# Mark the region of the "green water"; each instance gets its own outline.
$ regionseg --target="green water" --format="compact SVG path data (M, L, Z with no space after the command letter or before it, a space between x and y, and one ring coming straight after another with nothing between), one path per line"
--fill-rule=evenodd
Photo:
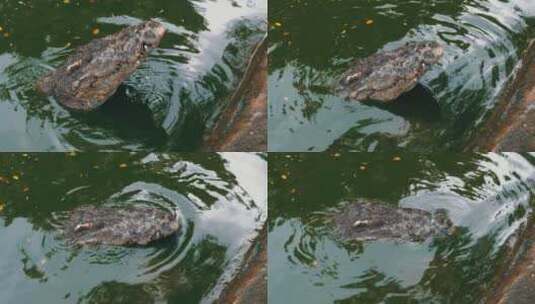
M223 286L236 272L249 243L261 227L267 216L266 161L262 155L241 153L207 154L134 154L121 153L37 154L0 154L0 258L0 303L192 303L209 302L220 293ZM118 247L108 246L75 248L67 244L60 231L66 212L82 205L111 205L145 204L180 210L182 228L178 234L145 247Z
M198 149L201 137L236 86L244 70L249 50L265 31L267 4L265 0L171 1L166 0L144 1L89 1L71 0L66 2L58 0L23 1L1 0L0 5L0 132L2 151L21 151L110 150L171 150L190 151ZM149 18L154 18L165 25L167 33L160 45L141 66L119 89L109 102L95 113L83 115L68 112L53 99L42 96L35 91L34 84L39 77L59 65L79 46Z
M495 95L512 71L528 39L533 36L533 21L535 6L531 0L431 0L427 1L365 0L326 1L322 0L274 0L269 3L270 40L269 67L269 151L323 151L327 149L343 151L389 151L405 149L415 151L461 150L495 102ZM394 48L413 40L433 40L444 46L445 54L441 62L422 78L419 88L394 105L383 105L372 102L348 102L333 93L333 87L343 72L350 67L352 60L366 57L380 50Z
M478 303L491 286L491 281L499 271L508 239L527 218L527 210L531 210L532 191L535 180L535 158L531 155L507 154L458 155L438 154L432 155L373 153L323 154L310 153L294 154L271 153L269 157L269 191L268 278L269 282L268 301L274 303ZM449 237L437 238L421 243L386 241L353 242L341 239L335 232L330 216L353 198L381 200L386 205L416 208L431 211L441 208L446 209L452 222L458 227L456 233Z

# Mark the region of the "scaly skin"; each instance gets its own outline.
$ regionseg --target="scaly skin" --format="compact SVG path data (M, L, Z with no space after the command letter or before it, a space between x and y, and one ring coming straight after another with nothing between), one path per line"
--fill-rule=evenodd
M90 111L102 105L107 99L113 95L121 83L129 77L139 66L142 60L146 58L151 50L158 46L165 33L163 25L155 21L150 20L135 26L128 27L114 34L93 41L86 45L80 47L57 69L41 78L37 83L37 89L45 94L54 96L60 104L71 110Z
M395 100L402 94L410 90L415 87L419 80L427 71L430 66L438 63L443 55L443 49L437 42L410 42L405 45L395 50L384 52L379 52L366 58L355 61L350 69L344 73L339 82L336 91L348 99L358 101L373 100L387 102Z
M437 210L434 214L420 209L387 207L384 203L366 200L358 200L349 203L339 212L334 215L333 218L336 229L342 239L347 240L367 241L370 240L394 240L414 242L421 242L438 235L449 234L453 232L453 224L448 218L445 210L441 209Z
M72 244L79 245L97 245L101 244L108 245L146 245L151 242L160 239L165 238L175 233L181 228L178 219L178 214L155 208L137 206L133 206L122 208L102 207L84 206L71 211L69 219L65 226L65 236Z

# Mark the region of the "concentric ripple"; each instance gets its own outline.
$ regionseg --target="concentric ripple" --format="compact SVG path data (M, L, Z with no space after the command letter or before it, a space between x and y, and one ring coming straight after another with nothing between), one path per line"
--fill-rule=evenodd
M528 1L517 0L427 1L375 1L354 0L350 1L275 1L270 4L271 43L269 89L270 151L305 151L342 150L365 151L408 149L419 151L435 151L443 148L459 151L496 101L496 96L513 69L528 40L530 18L533 14L533 4ZM336 81L355 59L366 57L378 51L391 49L413 40L429 40L438 42L446 48L443 61L421 80L423 86L412 92L396 105L383 105L371 102L365 103L347 102L332 93Z
M269 296L273 303L288 300L311 303L349 303L360 302L379 303L397 300L405 302L470 303L479 302L503 259L503 254L513 243L519 229L533 213L533 187L535 183L535 163L532 156L515 154L455 155L436 155L431 156L404 154L395 157L378 153L316 154L270 154L270 184L269 285ZM449 217L457 228L453 236L432 238L420 244L393 240L383 240L364 242L341 239L332 220L334 213L343 210L345 202L353 198L377 200L394 207L407 207L433 211L439 208L446 209Z
M267 190L260 187L265 181L243 182L248 174L265 177L266 162L255 154L240 154L232 156L213 154L194 154L182 156L175 154L154 154L144 155L119 153L37 154L5 154L0 157L0 176L12 179L9 183L0 182L0 196L6 205L0 216L0 240L7 246L0 254L0 268L9 275L0 280L0 297L8 302L13 300L31 302L37 298L56 303L87 302L102 300L112 301L115 293L138 304L138 290L144 290L142 299L174 302L185 297L196 303L207 297L216 297L220 289L235 273L259 228L264 225L267 211ZM62 229L68 217L69 211L84 205L117 207L138 205L149 206L180 213L181 229L176 234L145 246L73 246L63 237ZM243 168L244 162L252 165Z
M126 3L76 3L59 4L55 1L44 1L27 5L22 1L2 0L1 4L0 25L7 36L0 39L0 106L3 119L0 128L4 138L1 149L13 151L118 150L145 150L168 149L192 151L197 149L205 128L212 123L211 119L235 88L244 71L250 51L266 31L266 0L210 1L204 2L186 0L174 1L159 0L147 5L145 0ZM138 70L120 87L115 95L99 110L90 114L71 113L60 106L54 98L41 96L35 89L35 83L38 78L59 65L79 46L149 18L162 22L168 31L159 47L154 50Z

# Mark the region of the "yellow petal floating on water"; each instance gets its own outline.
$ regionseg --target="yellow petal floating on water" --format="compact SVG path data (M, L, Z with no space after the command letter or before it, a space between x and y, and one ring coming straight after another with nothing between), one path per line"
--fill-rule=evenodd
M375 22L371 19L369 19L365 21L365 24L367 25L371 25Z
M98 35L100 33L100 29L99 28L95 28L92 30L92 34L94 35Z
M401 157L397 156L396 155L393 159L393 161L400 161L401 159Z
M277 27L281 27L282 25L283 24L279 22L275 22L274 25Z
M288 176L287 178L287 175L283 174L281 175L281 179L286 180L287 180Z
M0 25L0 32L4 31L3 30L3 29Z
M127 164L123 163L118 166L121 168L127 168Z
M0 212L2 212L4 210L5 206L4 204L0 202Z
M19 176L15 175L14 175L11 177L15 180L19 180Z
M70 0L63 0L64 5L65 4L69 4L70 2Z

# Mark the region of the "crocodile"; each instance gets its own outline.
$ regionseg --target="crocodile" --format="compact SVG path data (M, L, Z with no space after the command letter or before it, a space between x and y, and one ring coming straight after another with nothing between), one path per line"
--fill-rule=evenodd
M69 216L64 228L64 233L70 244L77 245L114 245L118 246L131 245L146 245L151 242L171 236L180 229L179 214L175 211L171 212L159 208L144 206L112 207L105 207L83 206L69 212Z
M149 20L140 24L128 27L114 34L102 38L96 39L85 45L78 47L74 53L58 68L39 79L36 84L37 90L46 95L55 97L58 102L68 109L78 111L90 111L96 109L108 100L115 92L122 82L128 78L140 65L143 59L147 57L150 51L158 46L166 31L162 24L153 20Z
M438 42L425 41L420 42L409 42L399 48L389 51L380 51L366 58L358 59L351 64L351 68L345 72L337 82L335 90L337 93L348 100L359 101L364 101L371 100L385 102L389 102L394 100L404 93L409 91L417 85L419 80L428 70L433 65L439 62L443 55L444 51L442 46Z
M389 240L413 242L422 242L430 238L441 236L450 235L454 232L455 227L449 218L446 209L437 209L432 213L424 210L411 208L400 208L390 207L381 202L366 200L358 200L349 202L339 211L333 215L333 221L338 235L344 240L368 241L375 240Z

